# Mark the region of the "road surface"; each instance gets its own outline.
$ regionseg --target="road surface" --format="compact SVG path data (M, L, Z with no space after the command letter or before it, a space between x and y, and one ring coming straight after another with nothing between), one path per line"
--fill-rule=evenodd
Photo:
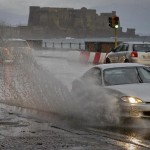
M94 150L98 149L131 150L143 150L150 149L150 145L149 120L139 121L135 124L131 126L130 125L124 126L117 126L115 118L112 113L106 115L107 124L102 118L97 119L98 112L94 111L93 114L89 115L89 110L82 110L82 106L80 107L80 103L76 103L70 92L71 88L71 82L82 74L91 64L82 64L70 62L63 57L59 59L51 56L46 58L45 55L48 56L48 52L36 52L33 58L22 63L19 62L14 65L9 65L1 66L1 76L0 80L1 84L0 95L1 93L0 118L0 149L17 150L36 149L77 150ZM94 102L90 109L94 110ZM113 122L108 118L114 118ZM65 56L64 52L62 56Z

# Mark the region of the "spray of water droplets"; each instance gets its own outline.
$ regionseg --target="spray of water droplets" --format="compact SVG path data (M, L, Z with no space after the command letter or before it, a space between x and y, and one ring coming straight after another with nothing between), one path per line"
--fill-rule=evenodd
M80 89L80 93L75 94L74 95L75 91L69 91L68 88L49 71L45 69L40 65L36 61L32 53L22 54L21 57L16 58L13 63L9 64L5 64L1 65L2 70L1 75L1 87L0 91L1 102L8 103L6 104L12 105L44 111L57 113L63 115L71 116L71 118L79 118L83 121L84 120L91 122L95 122L103 124L107 122L117 122L118 117L117 106L115 105L116 101L115 98L111 97L104 89L97 86L91 84L83 89Z

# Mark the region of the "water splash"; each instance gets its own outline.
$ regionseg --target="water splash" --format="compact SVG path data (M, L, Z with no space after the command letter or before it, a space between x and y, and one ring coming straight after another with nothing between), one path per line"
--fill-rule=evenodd
M38 65L33 56L33 54L29 54L31 55L23 55L23 58L16 59L14 63L12 64L6 64L1 66L3 69L1 83L2 81L1 92L1 101L8 104L13 105L29 108L38 109L43 111L47 111L58 112L63 114L67 112L66 102L70 98L68 90L59 80L54 77L54 75L43 68L39 65Z
M97 125L114 125L118 123L119 119L118 115L119 115L118 107L116 104L116 99L113 97L103 88L91 83L82 89L79 89L79 93L76 93L76 91L71 92L66 85L61 82L56 76L56 74L44 68L42 65L38 64L32 52L31 54L25 55L21 58L16 59L13 64L9 64L1 65L0 80L1 84L0 93L0 101L7 104L12 105L44 111L48 112L52 112L67 116L69 119L74 120L79 119L82 124L87 123ZM68 63L70 64L70 68L75 69L72 63ZM75 72L80 72L79 70L75 70Z

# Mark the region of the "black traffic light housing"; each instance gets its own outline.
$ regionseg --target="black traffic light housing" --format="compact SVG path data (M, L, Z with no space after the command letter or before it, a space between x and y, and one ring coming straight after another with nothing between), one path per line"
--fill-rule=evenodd
M112 16L114 17L110 17L108 18L109 24L109 26L112 28L118 28L120 24L119 21L119 17L117 16Z
M119 22L119 18L120 17L116 16L114 18L114 27L117 28L119 27L120 23L119 24L120 20Z
M109 25L112 29L113 28L112 21L112 17L109 17L108 21L109 19Z

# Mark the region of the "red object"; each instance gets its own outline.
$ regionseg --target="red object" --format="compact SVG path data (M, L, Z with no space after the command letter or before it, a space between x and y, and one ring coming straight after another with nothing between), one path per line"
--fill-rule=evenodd
M119 21L119 17L115 16L114 20L117 22Z
M138 53L135 51L134 50L131 54L131 57L138 57Z
M93 62L94 64L98 64L100 59L101 54L98 52L96 52L95 55Z

